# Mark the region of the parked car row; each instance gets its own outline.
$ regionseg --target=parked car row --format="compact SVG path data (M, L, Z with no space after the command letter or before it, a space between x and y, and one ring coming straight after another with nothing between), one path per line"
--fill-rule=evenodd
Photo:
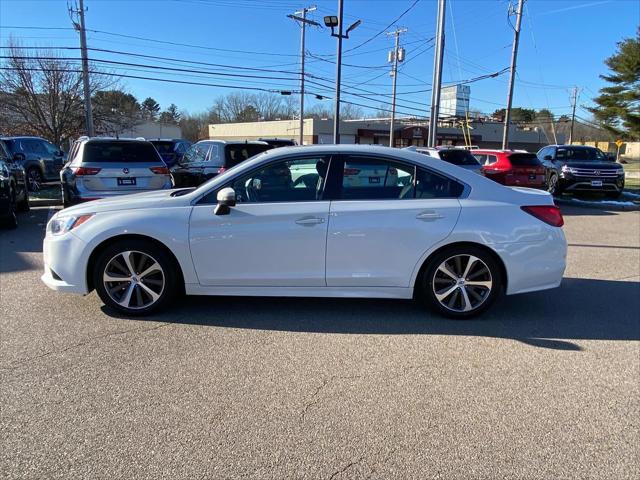
M15 228L18 223L16 212L24 212L29 210L29 200L27 188L26 174L23 166L16 162L7 150L3 142L0 142L0 225L6 228Z
M44 181L57 181L59 176L59 172L65 162L65 154L62 150L46 140L38 137L19 136L17 137L0 137L0 142L6 150L13 161L23 167L26 173L28 190L33 191L38 191Z

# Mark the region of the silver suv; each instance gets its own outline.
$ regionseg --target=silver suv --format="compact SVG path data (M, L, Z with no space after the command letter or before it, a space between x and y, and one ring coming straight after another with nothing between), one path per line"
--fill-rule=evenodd
M80 137L74 144L69 154L69 160L60 173L63 202L65 207L76 203L119 195L172 188L171 177L166 165L152 144L144 139L125 139Z

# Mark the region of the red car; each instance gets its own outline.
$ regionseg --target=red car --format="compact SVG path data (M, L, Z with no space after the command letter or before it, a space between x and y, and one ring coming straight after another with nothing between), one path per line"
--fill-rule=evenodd
M470 151L483 166L482 171L485 176L497 182L507 186L517 186L544 189L546 189L546 169L535 154L509 150L486 150L479 149Z

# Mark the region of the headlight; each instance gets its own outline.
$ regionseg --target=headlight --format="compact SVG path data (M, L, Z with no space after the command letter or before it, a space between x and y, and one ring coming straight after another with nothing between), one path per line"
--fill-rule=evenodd
M619 169L617 173L618 175L619 176L623 177L625 176L625 172L623 168L622 168L620 169Z
M562 172L565 173L573 173L573 169L570 167L566 165L563 165L561 169Z
M75 216L68 215L54 216L47 225L47 233L51 235L61 235L74 229L81 225L93 217L94 213Z

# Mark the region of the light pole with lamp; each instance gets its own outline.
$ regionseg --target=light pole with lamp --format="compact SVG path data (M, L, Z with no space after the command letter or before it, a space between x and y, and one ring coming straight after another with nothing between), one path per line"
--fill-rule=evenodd
M339 0L338 5L338 16L324 16L324 24L331 29L331 36L338 38L337 47L336 70L336 86L334 118L334 123L333 138L334 144L340 144L340 139L339 125L340 119L340 96L341 74L342 52L342 39L349 39L349 33L361 24L361 20L358 20L349 26L344 34L342 32L343 28L343 6L344 0ZM333 29L338 28L338 33Z

